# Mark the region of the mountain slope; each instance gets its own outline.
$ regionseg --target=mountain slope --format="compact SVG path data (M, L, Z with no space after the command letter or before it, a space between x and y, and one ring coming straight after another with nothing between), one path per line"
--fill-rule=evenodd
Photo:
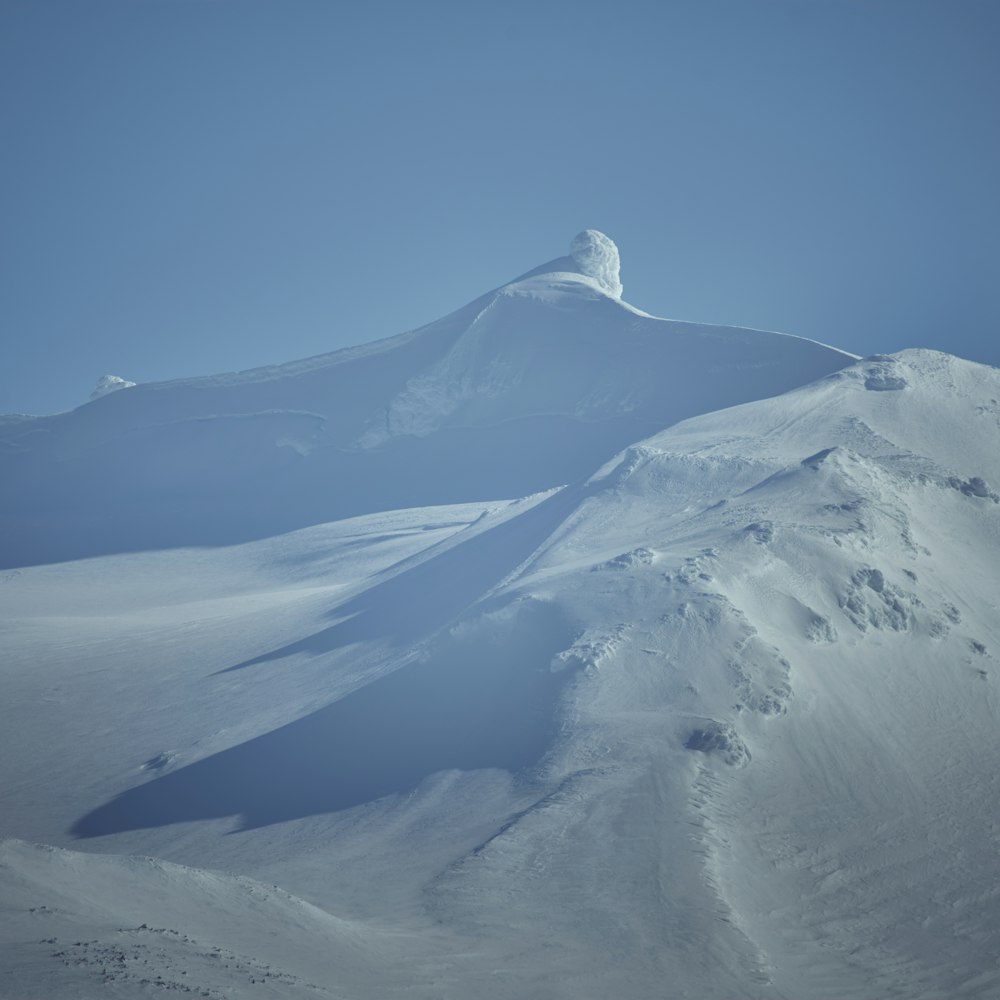
M104 553L191 544L232 543L378 510L526 495L583 477L630 442L688 416L784 391L849 364L852 356L809 341L770 333L665 321L643 314L618 298L617 259L592 261L583 248L577 257L560 258L478 299L444 319L402 336L298 362L226 375L134 386L105 395L67 414L6 422L0 429L0 566L17 566Z
M1000 983L990 940L998 912L996 830L998 696L996 691L998 503L998 372L926 352L911 352L853 368L789 395L692 420L634 448L599 480L608 489L592 499L523 583L535 594L569 595L577 619L588 624L578 655L591 672L575 693L573 730L559 774L578 775L574 794L602 806L577 819L547 865L564 891L576 871L577 901L596 872L610 873L588 916L576 905L562 923L569 937L593 921L592 947L610 934L607 912L614 913L623 943L646 940L650 956L663 960L662 941L675 940L660 970L664 976L688 968L687 988L712 980L714 996L991 996ZM535 852L567 821L565 805L537 818L523 854L498 849L495 862L516 899ZM743 979L739 987L708 968L733 964L732 956L712 955L725 934L681 931L693 913L713 912L725 922ZM621 892L622 852L637 860L636 886ZM698 857L700 896L688 897L692 854ZM603 583L582 584L583 563ZM638 884L648 909L634 905ZM637 837L649 847L628 850Z
M402 975L414 996L644 997L663 994L742 998L991 997L1000 986L993 939L998 913L996 651L1000 646L995 576L1000 540L1000 372L922 350L866 360L789 393L691 419L632 446L583 482L524 500L372 515L232 548L123 555L7 574L7 745L2 769L7 834L91 850L143 853L274 881L353 926L388 933L348 965L358 995L393 995ZM74 982L81 997L103 988L94 969L81 964ZM245 955L258 931L238 915ZM201 941L178 912L170 926Z
M584 233L571 252L421 332L281 369L118 390L61 418L7 422L6 505L23 547L4 542L0 786L0 859L0 996L153 996L185 990L203 995L620 998L710 996L719 1000L985 999L1000 991L994 926L1000 923L996 653L1000 646L1000 372L930 351L858 360L796 338L667 324L622 304L614 244ZM290 465L273 465L266 446L297 400L328 407L319 439L283 438ZM422 491L448 503L386 509ZM93 557L41 564L76 551Z
M378 961L379 941L371 928L361 930L277 889L248 879L208 873L151 859L92 855L10 841L0 844L0 875L4 887L0 926L4 954L13 956L0 983L1 994L26 1000L78 995L89 986L108 998L184 993L216 999L233 995L234 989L250 990L253 996L331 998L358 989L358 971ZM8 918L13 912L26 915L18 926Z

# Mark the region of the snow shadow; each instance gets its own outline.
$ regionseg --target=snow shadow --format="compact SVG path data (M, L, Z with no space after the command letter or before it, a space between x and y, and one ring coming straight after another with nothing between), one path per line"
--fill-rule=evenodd
M274 444L288 422L273 413L252 419L214 418L150 429L91 451L76 449L54 462L46 454L10 457L0 478L0 568L12 568L135 551L238 544L318 524L381 511L526 496L584 478L627 445L660 429L660 425L625 417L591 424L558 415L518 419L494 428L450 428L422 438L404 436L377 448L346 451L326 447L304 456Z
M329 615L341 620L328 628L222 670L220 674L302 653L320 655L361 641L389 637L399 645L432 633L460 614L526 560L574 510L588 492L586 486L569 486L519 515L392 576L332 610Z
M242 830L348 809L388 796L409 793L436 771L499 768L518 773L538 764L557 732L559 694L570 672L552 673L550 659L573 642L572 630L556 607L524 598L441 637L426 660L406 666L297 721L127 791L78 820L70 832L79 839L198 820L240 815Z

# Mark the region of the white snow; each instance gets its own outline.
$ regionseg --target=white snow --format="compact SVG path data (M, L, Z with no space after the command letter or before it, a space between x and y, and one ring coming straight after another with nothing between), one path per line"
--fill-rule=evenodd
M558 265L506 285L439 323L372 348L255 374L138 387L58 418L4 424L4 550L0 724L0 856L0 996L250 996L568 998L707 996L724 1000L939 1000L1000 994L995 929L1000 921L998 650L1000 646L1000 371L924 350L862 360L795 338L655 320L617 301L599 280ZM136 489L108 470L139 470Z
M624 289L620 280L620 258L617 246L609 237L597 230L587 229L577 235L571 243L570 256L582 274L595 279L608 293L616 298L621 298Z
M108 374L101 377L98 381L94 389L89 398L92 401L113 392L136 385L136 383L122 378L118 376Z

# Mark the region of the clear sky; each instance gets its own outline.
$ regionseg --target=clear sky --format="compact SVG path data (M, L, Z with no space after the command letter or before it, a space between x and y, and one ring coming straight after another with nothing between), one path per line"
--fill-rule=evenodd
M995 0L697 0L646 2L419 0L4 0L0 7L0 332L0 412L55 412L83 403L103 373L146 381L249 368L388 336L433 320L535 265L564 254L573 235L587 226L605 231L620 245L626 300L658 316L774 329L817 339L863 354L924 345L1000 365L1000 3Z

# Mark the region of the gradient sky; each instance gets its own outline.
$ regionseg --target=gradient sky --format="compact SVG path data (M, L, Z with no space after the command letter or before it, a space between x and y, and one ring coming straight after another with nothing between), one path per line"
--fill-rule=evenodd
M333 0L5 0L0 7L0 331L0 412L55 412L83 403L103 373L147 381L247 368L386 337L434 319L541 262L566 253L571 236L587 226L605 231L620 245L626 300L655 315L781 330L867 354L923 345L1000 365L1000 3L990 0L713 0L642 2L337 2Z

